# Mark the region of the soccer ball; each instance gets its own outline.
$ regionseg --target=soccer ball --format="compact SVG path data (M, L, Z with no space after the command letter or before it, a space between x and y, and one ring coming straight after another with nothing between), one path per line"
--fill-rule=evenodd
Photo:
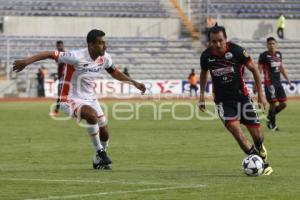
M264 169L264 163L261 157L260 157L256 155L249 155L243 160L242 165L244 173L249 176L258 176L262 174Z

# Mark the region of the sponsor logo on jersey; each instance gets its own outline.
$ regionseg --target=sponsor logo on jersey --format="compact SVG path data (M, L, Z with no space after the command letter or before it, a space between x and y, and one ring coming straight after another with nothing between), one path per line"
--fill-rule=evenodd
M70 52L63 52L62 55L64 57L71 57L72 56Z
M208 62L214 62L216 60L214 59L210 59L209 57Z
M270 63L271 65L271 67L280 67L281 66L281 62L274 62L274 61Z
M96 73L100 72L102 68L100 67L96 67L98 68L81 68L80 71L83 72L89 72Z
M229 74L234 72L234 68L232 67L223 67L225 68L214 69L216 70L211 70L213 76L217 77L222 76L226 74Z

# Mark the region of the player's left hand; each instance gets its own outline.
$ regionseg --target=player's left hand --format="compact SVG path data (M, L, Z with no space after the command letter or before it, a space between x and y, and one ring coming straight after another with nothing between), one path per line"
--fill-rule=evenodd
M135 85L134 86L138 89L140 90L142 95L145 93L146 89L145 85L142 83L137 82L133 84Z
M262 105L263 106L263 110L265 110L267 103L267 102L264 96L262 95L258 95L258 101L259 109Z
M16 60L15 62L14 60L13 67L13 71L19 72L23 70L27 65L27 61L25 60Z

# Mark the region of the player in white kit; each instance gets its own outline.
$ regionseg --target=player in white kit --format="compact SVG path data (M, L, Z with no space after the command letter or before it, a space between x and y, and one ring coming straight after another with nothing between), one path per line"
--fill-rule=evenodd
M102 30L92 29L87 36L87 48L68 52L50 51L39 53L31 57L21 60L16 60L13 64L13 71L20 72L28 65L40 60L48 59L54 59L60 63L66 63L67 65L64 75L64 80L60 97L60 105L61 109L78 120L84 119L87 123L87 131L91 138L92 143L95 149L95 156L93 160L93 169L111 169L111 164L112 162L106 152L109 136L106 123L106 119L93 90L93 81L98 78L100 73L104 69L114 78L120 81L124 81L133 85L143 93L144 93L146 89L144 84L138 82L132 79L121 72L115 67L110 56L106 51L106 44L104 38L105 34Z

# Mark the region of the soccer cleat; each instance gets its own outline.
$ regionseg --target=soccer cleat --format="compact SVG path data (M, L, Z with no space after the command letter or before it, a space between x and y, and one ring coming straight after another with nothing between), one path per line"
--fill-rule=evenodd
M260 149L258 150L258 154L264 161L264 163L267 159L267 151L264 145L262 144Z
M263 175L271 175L273 172L273 170L271 166L270 167L268 163L264 163L264 170L262 174Z
M96 169L100 169L109 170L111 169L111 165L112 161L108 156L106 152L103 150L98 150L96 154L93 161L93 168Z
M273 127L274 128L270 130L274 132L279 131L279 129L276 125Z
M274 127L274 125L270 122L272 121L267 121L267 126L271 131Z
M267 121L267 126L271 131L276 132L274 131L279 131L279 128L275 125L277 124L274 124L269 121Z

